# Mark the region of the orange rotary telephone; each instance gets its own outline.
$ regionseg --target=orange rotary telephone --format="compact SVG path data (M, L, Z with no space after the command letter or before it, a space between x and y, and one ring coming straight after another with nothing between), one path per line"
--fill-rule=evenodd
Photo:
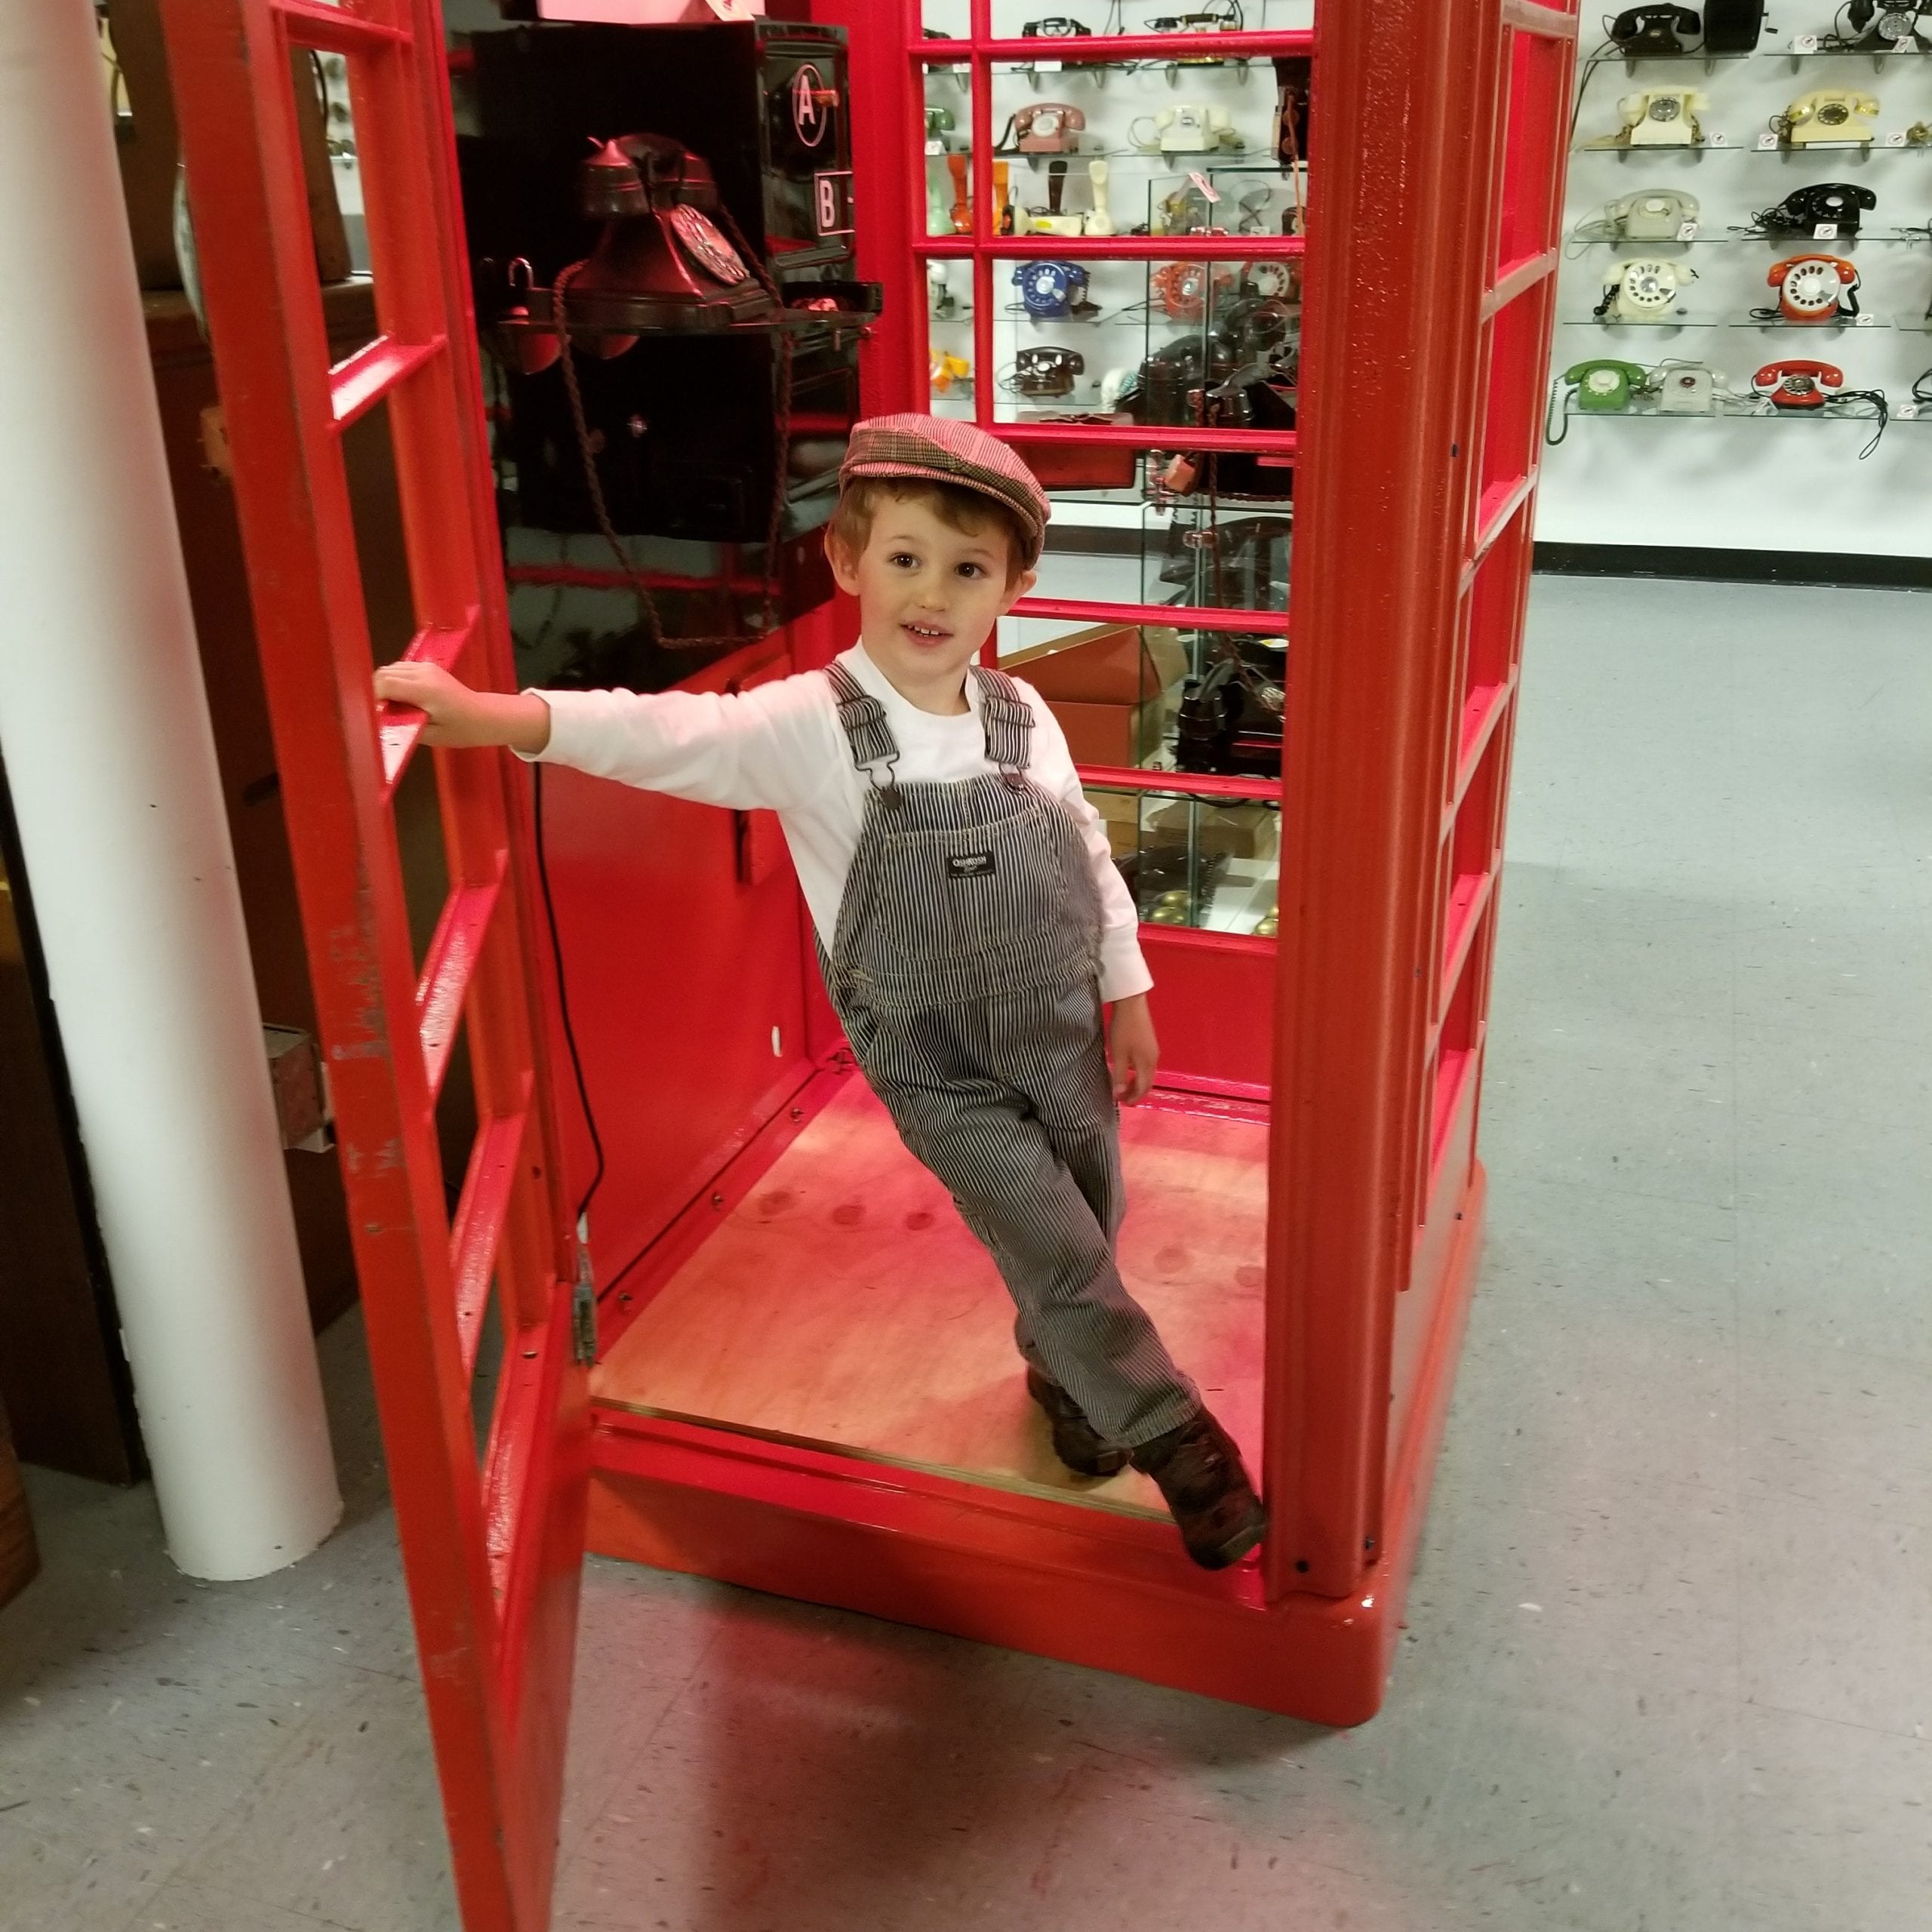
M1203 320L1211 288L1209 265L1196 262L1174 262L1165 265L1152 277L1151 289L1168 320L1195 323ZM1212 271L1211 292L1217 305L1234 288L1234 276L1229 270L1216 266Z
M1844 389L1844 373L1835 366L1810 361L1783 361L1766 365L1757 371L1752 381L1755 392L1768 399L1774 409L1798 411L1820 409Z
M1858 316L1860 275L1851 262L1842 257L1813 253L1790 258L1774 265L1767 275L1767 285L1778 291L1777 310L1758 312L1759 318L1803 325L1825 325Z

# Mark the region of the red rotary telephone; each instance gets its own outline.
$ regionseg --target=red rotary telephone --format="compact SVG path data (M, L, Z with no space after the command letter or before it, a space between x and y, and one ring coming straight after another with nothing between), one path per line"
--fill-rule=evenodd
M1859 272L1850 260L1829 254L1812 254L1789 258L1772 266L1767 276L1767 285L1778 291L1778 315L1785 321L1804 325L1821 325L1857 315L1860 311L1858 291L1861 284Z
M1833 365L1810 361L1786 361L1772 363L1757 371L1752 382L1755 392L1769 399L1774 408L1785 410L1820 410L1844 389L1844 372Z
M1203 320L1210 294L1217 306L1235 286L1232 272L1217 266L1211 272L1207 264L1196 262L1174 262L1164 266L1152 276L1152 291L1168 319L1184 323Z

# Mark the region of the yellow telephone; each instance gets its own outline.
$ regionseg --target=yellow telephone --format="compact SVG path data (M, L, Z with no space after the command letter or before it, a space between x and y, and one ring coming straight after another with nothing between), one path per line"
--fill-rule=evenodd
M934 349L929 349L929 369L931 392L936 395L944 395L952 389L955 383L970 384L973 368L969 360Z
M1705 139L1698 116L1710 107L1709 97L1703 90L1665 88L1625 95L1617 103L1623 129L1598 145L1637 146L1685 146L1701 145Z
M1834 143L1870 143L1877 137L1876 118L1881 109L1877 97L1854 91L1834 89L1812 92L1792 102L1776 127L1789 146Z

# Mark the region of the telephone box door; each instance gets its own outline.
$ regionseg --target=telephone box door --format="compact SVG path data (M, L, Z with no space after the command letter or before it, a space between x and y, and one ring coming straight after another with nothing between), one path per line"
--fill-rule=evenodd
M373 643L343 448L358 425L379 413L392 453L411 604L407 654L446 665L474 685L513 688L454 165L444 40L436 0L164 0L162 10L207 311L360 1275L366 1327L463 1920L469 1932L538 1932L548 1923L580 1573L588 1454L586 1343L594 1328L552 1117L527 789L507 753L418 750L420 714L379 710L372 700ZM323 84L344 78L365 195L377 320L372 337L332 364L304 178L294 88ZM398 787L434 780L447 896L413 940L396 830ZM477 1130L446 1172L437 1103L455 1063L466 1063ZM472 1416L476 1367L493 1328L502 1355L486 1429Z

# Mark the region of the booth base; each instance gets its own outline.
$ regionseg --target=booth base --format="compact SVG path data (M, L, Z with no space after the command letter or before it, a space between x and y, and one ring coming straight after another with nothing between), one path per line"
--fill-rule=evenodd
M856 1078L848 1081L616 1339L596 1373L589 1546L597 1553L867 1614L1334 1725L1361 1723L1379 1709L1445 1415L1479 1247L1484 1178L1476 1167L1434 1301L1403 1438L1392 1448L1382 1558L1361 1595L1340 1600L1300 1594L1268 1604L1255 1561L1214 1575L1190 1564L1152 1487L1134 1473L1096 1484L1060 1469L1022 1385L1004 1290L937 1186L903 1152L878 1106ZM1124 1273L1253 1458L1258 1452L1265 1124L1257 1119L1149 1107L1124 1117L1130 1211L1121 1244Z

